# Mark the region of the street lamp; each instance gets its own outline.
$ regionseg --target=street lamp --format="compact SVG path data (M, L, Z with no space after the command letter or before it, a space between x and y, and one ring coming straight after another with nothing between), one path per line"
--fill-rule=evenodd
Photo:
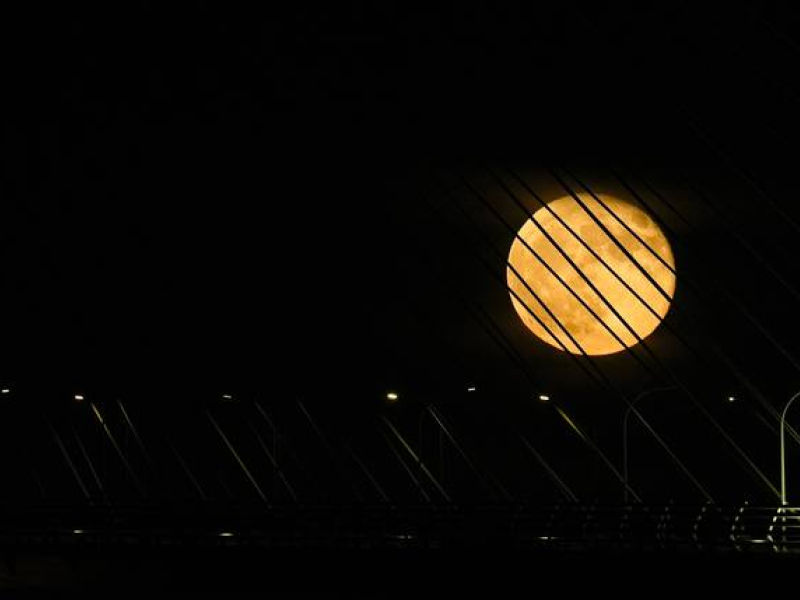
M785 468L785 418L788 410L792 403L800 396L800 392L796 392L789 400L782 411L780 423L780 460L781 482L781 505L786 507L787 503Z
M628 474L628 445L627 426L630 414L633 408L648 395L657 392L675 390L675 386L665 386L650 389L642 392L637 395L632 402L630 402L624 414L623 421L622 442L623 448L623 472L624 494L624 503L628 505L629 499Z

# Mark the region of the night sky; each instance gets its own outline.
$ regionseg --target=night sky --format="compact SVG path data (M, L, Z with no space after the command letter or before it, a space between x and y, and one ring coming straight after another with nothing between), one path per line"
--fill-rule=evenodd
M408 8L385 2L318 8L266 8L256 14L202 2L180 10L141 3L103 15L64 8L49 18L5 21L0 225L0 379L36 401L57 405L77 390L102 398L123 397L146 413L210 401L223 392L260 397L269 406L302 396L332 428L367 421L388 409L413 437L416 415L407 405L388 408L380 401L387 390L449 410L467 445L525 498L553 499L523 451L504 436L518 425L587 498L609 499L617 489L552 409L535 403L542 392L556 399L618 464L622 399L677 377L699 404L677 394L649 405L653 424L722 500L774 501L699 414L699 405L717 418L777 483L777 437L760 419L800 388L798 308L796 138L798 86L792 79L800 49L789 17L753 7L713 12L682 2L635 10L612 6L585 12L568 2L554 6ZM466 178L517 228L526 218L488 176L487 166L508 180L511 168L550 200L562 194L547 169L578 176L597 192L626 194L614 172L642 190L645 181L674 203L677 214L651 198L657 214L673 231L679 286L666 323L689 343L690 351L663 326L647 341L659 363L639 350L646 366L627 353L595 360L617 391L599 388L576 361L535 340L520 324L499 281L512 236L460 182ZM642 431L631 440L642 450L635 469L659 471L640 485L657 497L697 501L696 495Z

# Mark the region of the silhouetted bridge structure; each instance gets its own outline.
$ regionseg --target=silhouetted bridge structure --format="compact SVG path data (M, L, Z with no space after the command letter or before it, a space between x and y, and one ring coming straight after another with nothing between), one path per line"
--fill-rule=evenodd
M122 564L130 558L151 561L166 554L189 566L193 560L181 557L253 559L252 574L259 574L265 553L273 558L293 549L320 549L513 548L548 555L663 553L749 555L800 555L800 508L757 502L658 501L656 493L628 505L613 502L626 490L634 497L629 480L607 460L594 472L607 478L593 495L606 501L585 501L594 479L581 475L584 455L575 455L577 466L562 476L533 444L534 435L490 430L483 421L456 420L467 408L456 404L447 415L433 405L387 416L388 410L351 420L298 401L263 405L257 400L239 400L231 395L168 407L78 396L48 406L5 394L6 472L0 507L0 556L12 567L23 556L54 556L66 561L98 556ZM585 443L588 457L601 454L594 444ZM585 486L576 494L567 482ZM548 444L549 456L563 456ZM745 485L736 497L752 493Z

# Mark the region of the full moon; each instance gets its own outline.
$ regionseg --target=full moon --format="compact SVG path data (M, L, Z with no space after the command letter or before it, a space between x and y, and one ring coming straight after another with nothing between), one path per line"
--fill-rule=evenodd
M602 226L571 196L559 198L538 210L523 225L512 243L508 259L507 280L513 306L526 327L547 344L574 354L605 355L619 352L638 343L653 332L665 317L673 297L676 283L674 258L668 241L653 219L637 206L608 195L598 194L600 202L589 194L576 195Z

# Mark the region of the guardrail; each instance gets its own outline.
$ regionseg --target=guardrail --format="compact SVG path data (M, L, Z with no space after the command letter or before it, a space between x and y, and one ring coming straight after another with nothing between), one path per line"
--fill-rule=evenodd
M183 546L188 547L427 547L431 548L493 546L539 549L550 552L611 551L643 552L647 551L800 553L800 507L728 506L631 505L621 506L562 504L547 506L511 505L451 505L399 506L379 505L309 506L298 505L269 507L248 504L164 505L98 505L92 506L53 505L0 506L0 547L11 548Z

